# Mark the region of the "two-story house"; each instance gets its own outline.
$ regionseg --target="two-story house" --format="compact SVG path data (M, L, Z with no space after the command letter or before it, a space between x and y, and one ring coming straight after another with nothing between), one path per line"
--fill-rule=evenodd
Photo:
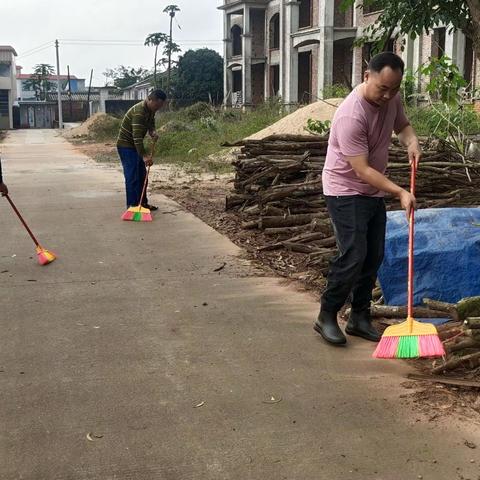
M378 12L374 3L363 9L351 8L345 11L341 8L342 0L224 0L223 5L219 7L224 13L224 84L226 105L247 107L258 104L270 97L280 96L286 105L309 102L323 97L326 86L334 84L342 84L351 87L360 83L370 56L371 46L354 47L354 41L361 35L364 28L376 20ZM432 55L438 56L445 53L456 63L469 81L479 84L479 69L476 65L471 44L461 32L449 33L445 27L439 27L430 35L425 35L413 40L408 39L404 52L391 41L388 47L404 57L407 67L415 70Z
M14 48L10 46L0 46L0 129L9 129L13 128L13 104L16 99L16 85L15 74L16 70L15 65L15 58L17 54Z

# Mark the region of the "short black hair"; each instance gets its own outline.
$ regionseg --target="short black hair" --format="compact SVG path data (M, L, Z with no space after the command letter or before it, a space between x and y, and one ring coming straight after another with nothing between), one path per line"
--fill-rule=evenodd
M148 99L153 100L161 100L165 101L167 99L167 95L166 94L163 90L157 89L155 89L150 92L148 96Z
M403 75L404 71L404 63L401 57L392 52L383 52L376 55L370 59L368 66L368 70L378 73L380 73L383 68L389 67L393 70L400 70Z

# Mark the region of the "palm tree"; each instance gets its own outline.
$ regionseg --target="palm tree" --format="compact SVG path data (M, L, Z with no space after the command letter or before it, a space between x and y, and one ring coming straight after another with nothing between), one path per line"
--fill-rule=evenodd
M167 51L169 60L168 69L167 92L169 93L170 89L171 73L171 55L175 52L173 48L172 33L172 28L173 20L176 14L181 9L176 5L168 5L163 11L164 13L168 13L170 17L170 28L169 43L170 47Z
M168 43L169 38L166 34L158 32L159 33L152 33L146 37L144 45L149 46L155 46L154 69L154 84L157 88L157 66L158 62L157 61L158 47L164 43Z

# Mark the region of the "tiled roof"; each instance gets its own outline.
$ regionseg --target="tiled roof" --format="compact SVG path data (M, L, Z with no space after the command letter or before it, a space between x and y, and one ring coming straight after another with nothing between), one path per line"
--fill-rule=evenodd
M4 45L0 45L0 51L8 51L12 52L15 56L17 56L17 52L15 50L12 46Z
M34 77L34 76L33 72L32 74L18 74L17 73L16 78L20 80L26 80L30 79ZM48 75L48 80L56 81L57 79L57 75L50 75L49 77ZM66 75L60 75L60 80L68 80L68 76ZM74 75L70 75L70 79L75 80L79 79Z

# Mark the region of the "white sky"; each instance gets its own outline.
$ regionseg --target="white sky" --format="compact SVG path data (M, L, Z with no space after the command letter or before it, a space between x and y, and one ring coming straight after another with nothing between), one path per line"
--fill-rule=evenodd
M105 84L104 70L120 65L153 68L154 48L142 46L147 34L158 32L169 33L169 16L162 12L166 5L175 4L182 10L176 16L181 31L174 20L173 39L182 47L182 51L207 47L223 52L222 42L223 34L222 12L217 9L223 0L97 0L0 0L0 45L12 45L19 54L15 62L23 67L22 73L30 73L36 63L48 63L56 67L54 40L60 39L60 65L62 74L67 74L67 63L72 75L89 80L90 69L94 69L93 86L101 86ZM100 45L101 40L130 42L135 45ZM67 40L88 41L88 45L68 44Z

